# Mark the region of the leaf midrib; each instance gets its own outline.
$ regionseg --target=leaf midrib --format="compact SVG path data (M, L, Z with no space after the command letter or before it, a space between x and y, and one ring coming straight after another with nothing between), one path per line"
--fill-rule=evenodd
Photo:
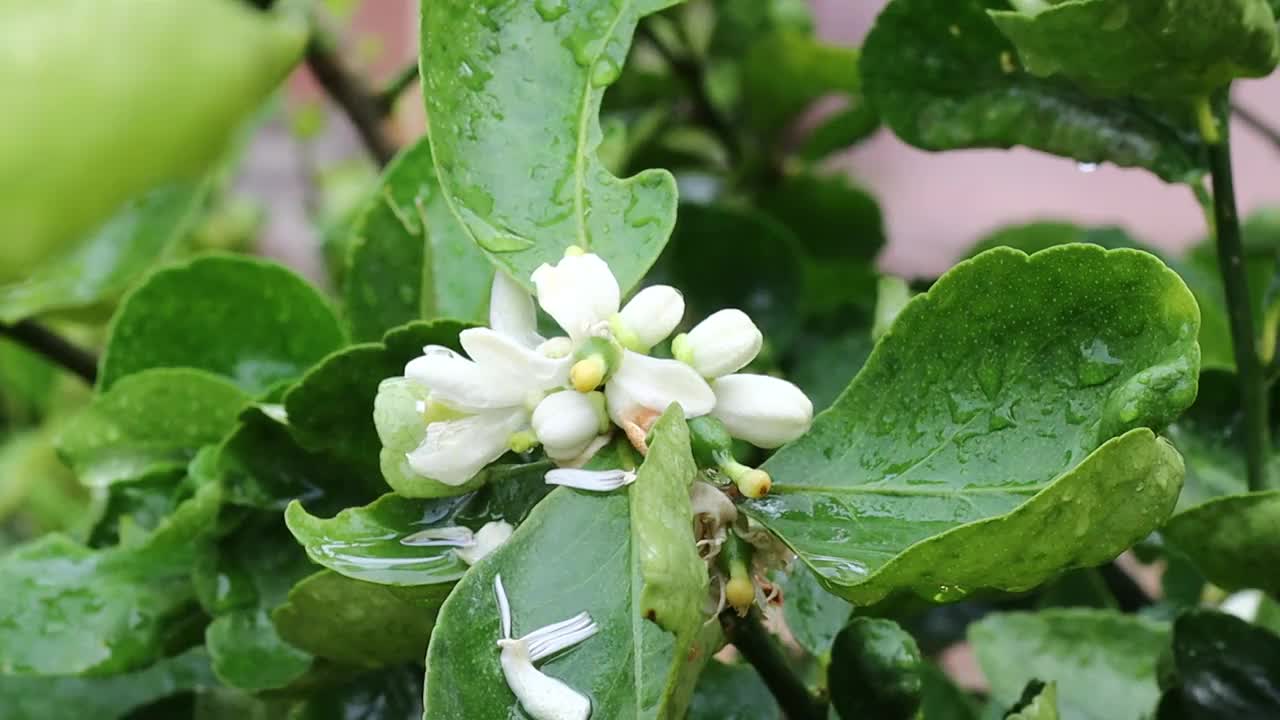
M804 493L836 495L881 495L909 497L913 496L928 497L949 497L969 495L998 495L1002 494L1035 495L1047 487L1048 483L1042 484L1012 487L994 486L975 486L948 490L925 488L883 487L864 485L847 486L801 485L774 485L770 494Z
M591 59L585 70L578 116L578 128L574 162L575 186L574 201L575 219L577 226L577 245L585 250L589 250L589 241L586 229L585 204L585 167L586 155L585 151L587 130L591 114L592 76L596 65L607 50L609 42L623 16L629 13L632 3L628 0L619 4L617 13L607 32L603 36L600 49Z

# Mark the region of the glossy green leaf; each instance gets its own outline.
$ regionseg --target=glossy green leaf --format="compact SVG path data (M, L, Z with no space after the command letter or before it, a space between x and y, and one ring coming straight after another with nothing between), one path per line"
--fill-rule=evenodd
M710 49L713 54L729 57L740 57L750 50L753 44L777 32L812 33L815 23L812 10L805 0L715 0L716 22L710 42Z
M58 675L119 673L143 666L159 657L168 632L195 604L188 571L201 541L206 538L219 507L218 487L207 484L154 531L134 545L93 551L61 535L49 535L0 557L0 585L6 589L0 596L0 673Z
M277 264L241 257L210 255L161 270L151 275L126 297L112 323L110 337L100 365L99 388L105 391L123 377L149 368L179 366L202 369L230 378L247 391L258 394L276 383L294 378L344 343L343 332L326 300L297 275Z
M302 676L311 666L313 656L292 646L281 638L266 611L257 608L238 611L216 618L206 631L206 641L214 668L220 680L228 685L249 691L279 688Z
M464 496L435 500L409 499L396 494L387 494L367 506L347 508L328 520L311 515L296 501L287 508L284 518L290 530L314 562L357 580L393 586L412 586L451 582L460 578L469 567L453 553L454 547L445 543L434 545L408 544L401 541L426 529L459 526L478 531L485 523L498 519L517 525L549 490L544 481L545 473L553 466L548 461L523 465L494 466L487 470L489 481L483 489Z
M1185 100L1203 97L1241 77L1260 77L1269 74L1280 60L1280 37L1277 33L1276 20L1266 0L1184 0L1173 4L1167 0L1074 0L1045 6L1035 2L1026 11L996 10L989 12L998 27L1015 44L1025 69L1041 78L1060 74L1099 96L1132 96L1163 100Z
M1052 682L1047 684L1032 680L1024 691L1023 698L1004 716L1005 720L1059 720L1060 716L1057 706L1057 692L1056 685Z
M1006 0L894 0L883 10L862 49L863 91L893 131L907 143L928 150L986 147L1006 148L1021 145L1088 163L1111 162L1124 167L1144 167L1169 182L1192 181L1205 173L1198 132L1189 111L1177 112L1126 100L1097 100L1064 80L1039 78L1019 68L1015 50L987 15L988 10L1007 10Z
M289 594L287 602L273 612L272 618L280 635L292 645L322 658L357 667L376 667L398 662L421 662L440 607L452 588L451 583L413 587L393 587L354 580L326 569L309 577L297 584Z
M793 31L770 33L753 44L742 62L742 80L746 112L754 124L767 133L775 133L815 101L827 95L838 95L859 102L861 84L858 71L858 51L853 48L830 45L820 42L810 34Z
M216 684L216 679L211 673L208 657L204 650L197 648L171 658L164 659L138 672L98 678L60 677L41 677L0 675L0 707L4 708L6 720L56 720L60 718L80 717L108 720L125 716L132 710L158 699Z
M971 626L968 634L984 674L990 684L992 700L1008 708L1016 703L1029 680L1038 679L1056 684L1060 717L1064 720L1106 720L1147 717L1157 702L1156 660L1169 638L1168 625L1109 611L1067 609L1025 613L994 614Z
M0 286L0 321L11 322L40 314L90 307L119 297L144 272L163 255L186 230L205 194L205 186L189 183L162 186L127 204L108 221L63 255L46 261L34 271L13 284Z
M874 197L844 174L822 174L807 172L789 176L759 199L759 207L791 229L807 253L821 263L837 260L874 260L886 243L881 211Z
M1247 492L1244 454L1242 418L1239 412L1240 389L1238 379L1233 370L1209 368L1202 370L1199 381L1200 389L1196 401L1189 410L1167 429L1168 435L1186 460L1187 476L1178 506L1178 510L1186 510L1213 498ZM1269 480L1280 480L1280 456L1273 456L1264 468Z
M1214 584L1229 590L1261 588L1280 598L1280 575L1275 571L1280 562L1280 490L1270 490L1222 497L1211 500L1174 515L1161 531L1165 539L1190 558L1203 575Z
M878 718L884 720L913 720L922 702L921 654L914 639L893 621L879 618L855 617L837 636L832 647L828 678L832 704L842 718Z
M477 321L485 320L493 268L453 215L437 181L428 139L424 138L397 156L384 172L377 189L366 202L349 233L353 236L343 285L346 315L354 339L374 341L395 327L418 320L445 317Z
M1029 255L998 248L957 266L907 305L857 377L806 436L775 453L764 466L775 480L770 496L741 506L793 548L829 589L859 604L874 603L897 589L950 601L976 588L1028 589L1065 569L1104 563L1157 527L1170 514L1182 482L1182 461L1172 447L1145 427L1162 427L1190 404L1196 391L1198 313L1192 298L1176 275L1146 253L1073 245Z
M853 146L871 137L880 127L880 117L865 97L860 94L849 100L850 106L836 112L811 131L802 143L799 152L801 158L810 163L817 163L832 154Z
M795 563L790 572L780 580L784 600L782 608L787 627L798 644L813 656L823 656L830 650L837 634L845 627L852 613L852 607L847 601L830 593L822 587L812 571L802 563Z
M632 535L628 491L597 495L560 488L539 504L507 543L469 571L444 604L427 655L426 720L462 717L507 717L517 705L503 677L495 644L501 633L493 577L500 573L510 600L515 637L586 610L600 627L599 633L570 650L540 664L540 670L591 697L593 717L617 719L680 717L692 692L698 669L708 652L691 637L680 639L640 615L640 588L636 587L639 559Z
M687 720L779 720L782 716L776 700L753 667L745 663L732 664L714 660L708 662L700 677L688 710Z
M289 419L289 428L302 446L313 451L327 451L342 459L368 477L377 478L381 473L378 457L382 447L373 422L374 402L379 384L386 378L401 376L407 363L420 355L425 345L441 345L461 351L457 335L467 326L456 321L442 320L433 322L415 322L393 330L395 340L387 343L364 343L347 347L330 355L309 371L285 394L284 403Z
M182 368L155 368L125 377L106 392L95 397L91 405L74 418L61 433L58 450L88 486L100 487L164 471L184 469L200 447L217 443L235 426L238 414L251 399L245 392L229 381L204 371Z
M1161 702L1158 720L1208 720L1212 718L1270 718L1280 715L1280 636L1229 615L1202 611L1182 615L1173 626L1173 664L1175 672L1175 686L1167 692Z
M556 263L571 244L597 253L609 262L624 293L636 285L661 252L675 222L676 188L673 177L665 170L649 170L623 180L606 171L595 151L602 138L598 113L604 90L619 77L635 25L641 17L673 4L676 0L566 2L549 0L480 7L467 0L448 0L424 4L422 15L422 67L432 150L441 188L465 232L517 281L529 286L531 273L542 263Z

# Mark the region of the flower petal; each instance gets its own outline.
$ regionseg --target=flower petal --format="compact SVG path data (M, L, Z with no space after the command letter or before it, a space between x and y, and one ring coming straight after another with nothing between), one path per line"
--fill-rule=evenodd
M475 564L498 548L510 538L514 530L512 525L503 521L491 521L482 526L474 535L473 542L454 551L455 555L469 566Z
M550 358L504 334L488 328L471 328L461 332L458 339L472 360L487 370L501 374L514 384L524 384L526 396L530 391L562 387L567 383L570 364L570 358Z
M523 405L528 389L527 384L518 377L513 377L483 366L454 353L430 353L414 359L405 367L405 376L423 384L431 390L431 398L458 410L469 411L478 411Z
M751 374L735 374L719 378L712 382L716 400L712 415L723 422L732 436L766 449L776 448L801 436L810 428L813 415L813 404L797 386L780 378Z
M502 456L508 449L510 436L527 426L528 412L521 408L485 412L459 419L432 423L428 426L426 436L422 445L406 456L410 467L418 474L452 486L458 486L471 479L487 465Z
M596 254L567 256L554 266L544 264L535 271L531 278L536 287L538 303L565 331L576 344L590 335L593 328L618 312L620 297L619 285L607 264Z
M489 313L489 323L492 329L528 347L535 347L543 341L536 331L536 310L533 298L524 288L502 271L498 270L495 275L491 291Z
M626 350L620 367L606 385L609 416L625 427L623 419L630 417L638 407L658 413L664 412L672 402L679 403L688 419L709 413L717 401L709 385L694 369L676 360L654 358Z
M587 491L602 492L609 492L634 482L636 476L635 472L618 469L599 471L570 468L558 468L546 472L545 479L546 484L559 485Z
M566 460L579 456L600 432L601 419L596 403L592 401L590 395L571 390L551 394L542 400L534 411L532 421L534 433L543 445L548 456L555 460Z
M634 334L641 345L649 349L667 338L679 324L684 314L685 304L681 293L674 288L664 285L656 285L645 288L635 295L623 308L620 313L624 326Z

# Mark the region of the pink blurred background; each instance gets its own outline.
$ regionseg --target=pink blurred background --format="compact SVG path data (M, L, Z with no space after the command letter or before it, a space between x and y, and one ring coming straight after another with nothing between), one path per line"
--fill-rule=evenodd
M874 138L834 159L833 166L851 174L874 191L884 210L890 243L880 262L885 271L906 275L936 274L946 269L967 246L990 230L1010 223L1049 218L1125 226L1146 242L1171 250L1181 249L1205 234L1202 212L1185 187L1167 185L1143 171L1103 166L1085 173L1074 162L1026 150L926 153L907 146L884 128ZM282 131L261 137L252 154L245 185L271 196L274 212L262 243L266 252L281 257L315 277L321 275L313 243L298 243L298 237L313 237L302 210L303 192L290 184L301 174ZM356 0L344 55L356 62L368 55L360 70L381 83L417 54L417 0ZM1238 120L1233 126L1238 193L1242 212L1280 203L1280 151ZM859 45L886 0L812 0L821 37L833 43ZM1267 79L1237 83L1235 102L1280 126L1280 74ZM335 117L317 152L321 160L358 151L348 129ZM404 142L419 135L422 116L417 95L402 101L395 128ZM319 93L300 70L293 96L315 100Z

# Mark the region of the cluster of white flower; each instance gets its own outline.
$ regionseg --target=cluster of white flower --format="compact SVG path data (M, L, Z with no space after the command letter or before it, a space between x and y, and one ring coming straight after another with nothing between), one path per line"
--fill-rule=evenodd
M532 275L537 303L566 333L546 340L537 333L535 300L503 273L496 273L490 304L490 327L466 329L458 338L466 357L442 346L429 346L405 367L404 376L386 380L379 390L374 419L386 451L393 454L393 470L455 487L465 484L510 449L525 453L540 444L549 458L566 467L579 467L606 442L612 424L618 426L641 452L646 452L645 438L654 421L672 403L679 403L688 419L708 415L721 420L731 435L763 448L775 448L803 434L812 422L812 404L799 388L776 377L736 372L756 358L764 338L748 316L736 309L721 310L671 341L672 359L653 357L648 352L671 335L684 317L684 299L676 289L662 285L646 287L622 307L618 282L602 258L571 247L559 264L540 266ZM731 464L733 479L750 469Z

